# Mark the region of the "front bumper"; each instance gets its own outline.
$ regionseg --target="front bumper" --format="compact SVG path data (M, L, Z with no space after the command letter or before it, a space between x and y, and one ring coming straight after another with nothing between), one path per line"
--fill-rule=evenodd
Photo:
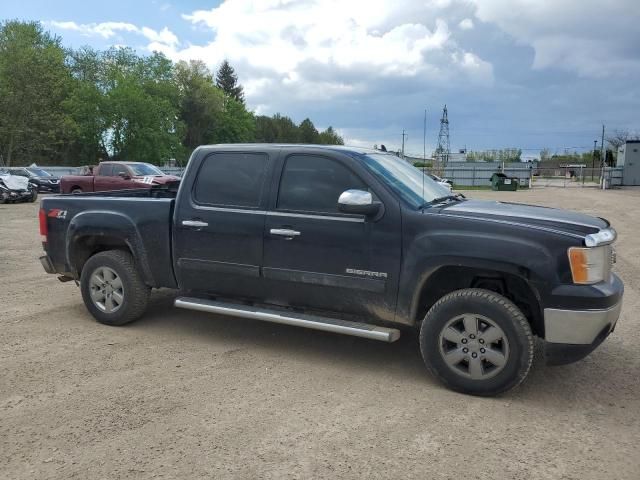
M545 355L546 363L550 365L562 365L575 362L585 357L598 347L613 331L619 318L622 306L623 288L619 279L614 278L616 303L606 308L598 309L587 309L583 310L550 308L544 309L545 342Z
M569 310L551 309L544 309L545 341L552 343L575 344L591 344L601 333L607 327L609 332L614 328L620 314L622 303L621 301L609 309L593 310Z
M60 193L60 185L58 184L38 184L37 189L39 193Z
M616 274L612 274L608 281L590 285L564 285L555 289L553 299L548 303L549 307L544 309L544 333L546 362L550 365L563 365L581 360L595 350L613 331L620 315L624 293L624 286Z
M32 194L29 190L17 191L12 190L12 191L0 193L4 201L8 203L14 203L27 202L32 200Z

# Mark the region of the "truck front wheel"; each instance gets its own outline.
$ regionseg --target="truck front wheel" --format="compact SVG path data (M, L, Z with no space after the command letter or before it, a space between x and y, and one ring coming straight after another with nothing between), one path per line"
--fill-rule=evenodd
M146 309L150 292L150 288L144 284L135 267L134 260L130 253L119 250L112 250L98 253L92 256L85 264L82 270L80 282L83 300L87 308L97 321L106 325L117 326L126 324L140 317Z
M420 332L420 346L423 360L432 374L453 390L469 394L485 396L497 395L519 385L527 375L533 360L534 342L530 326L523 314L512 302L503 296L484 289L464 289L447 294L434 304L423 320Z

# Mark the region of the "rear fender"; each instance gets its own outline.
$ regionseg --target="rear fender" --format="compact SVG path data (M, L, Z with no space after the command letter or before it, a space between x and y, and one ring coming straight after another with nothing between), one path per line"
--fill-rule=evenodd
M77 263L77 255L73 254L81 241L91 238L99 246L101 237L105 239L105 244L108 244L107 239L117 239L125 244L131 252L142 276L147 285L154 285L153 276L149 268L149 263L139 230L129 217L123 214L110 211L85 211L76 215L69 224L67 232L66 262L70 270L78 279L82 270Z

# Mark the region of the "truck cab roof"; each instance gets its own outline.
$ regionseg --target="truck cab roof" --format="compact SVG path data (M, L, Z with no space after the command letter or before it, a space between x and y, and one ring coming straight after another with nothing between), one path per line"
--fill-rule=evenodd
M333 151L338 151L346 153L359 154L370 154L375 153L380 154L389 153L370 148L353 146L333 145L309 144L273 143L240 143L238 144L213 144L201 146L197 149L226 150L266 149L270 150L289 149L294 149L297 151L316 151L320 150ZM393 153L388 154L393 155Z

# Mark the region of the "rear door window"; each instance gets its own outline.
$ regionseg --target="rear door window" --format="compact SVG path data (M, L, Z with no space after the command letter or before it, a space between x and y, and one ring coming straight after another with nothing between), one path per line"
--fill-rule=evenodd
M262 153L225 152L212 154L205 158L200 168L194 185L193 196L196 203L203 205L238 207L258 207L265 187L265 181L268 163L268 154Z

